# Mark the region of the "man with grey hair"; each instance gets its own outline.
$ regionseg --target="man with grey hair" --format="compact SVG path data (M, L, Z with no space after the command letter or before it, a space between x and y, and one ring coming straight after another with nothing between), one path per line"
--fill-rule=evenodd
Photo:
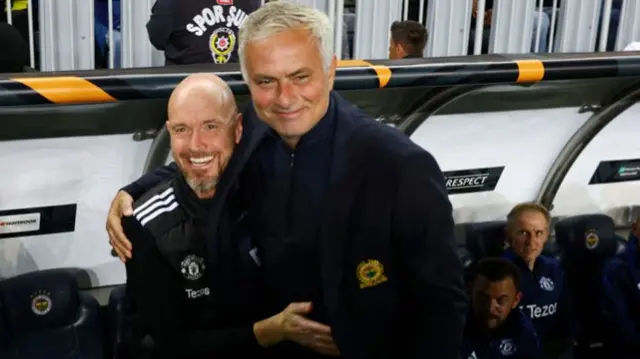
M433 157L396 130L379 123L332 90L338 63L333 53L333 31L328 16L316 10L279 1L269 3L250 15L243 24L239 36L239 52L242 74L250 90L252 102L245 112L243 138L220 182L237 184L247 210L248 227L260 260L264 291L261 300L271 314L289 308L289 314L283 317L282 327L295 328L296 335L284 335L285 342L274 346L279 358L317 358L326 355L339 355L345 358L458 358L467 308L462 266L454 251L452 211L441 170ZM120 217L130 212L131 200L176 169L170 165L147 175L120 191L112 203L107 222L112 245L124 262L132 256L130 244L119 228ZM208 225L215 229L221 221L213 214ZM225 201L225 193L218 192L219 201ZM223 251L217 248L212 256L220 256Z

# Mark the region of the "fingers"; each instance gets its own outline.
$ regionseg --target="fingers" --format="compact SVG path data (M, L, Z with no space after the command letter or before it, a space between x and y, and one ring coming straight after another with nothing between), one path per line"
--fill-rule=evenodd
M297 315L293 320L295 320L295 325L300 332L311 333L319 335L331 336L331 329L329 326L313 321L301 316Z
M114 231L110 229L107 231L109 235L109 242L111 246L118 256L122 262L126 262L127 258L131 258L131 252L130 248L127 248L125 244L121 243L117 238L118 238ZM121 226L119 230L122 230Z
M312 303L310 302L296 302L289 304L285 310L287 312L297 314L306 314L311 312L312 308Z
M116 242L114 241L110 241L110 243L116 254L123 263L127 263L125 262L132 257L131 251L124 248Z
M118 200L120 213L125 216L129 216L133 215L133 198L127 193L123 191L120 191L116 197Z
M125 192L120 191L113 200L108 213L106 228L109 238L110 244L120 259L120 260L124 262L132 256L131 251L131 244L124 233L121 222L122 215L132 215L133 211L132 208L133 200L131 196Z
M310 348L320 353L326 355L337 356L341 355L333 339L330 335L317 335L312 338L312 340L306 345Z
M324 346L312 347L312 349L320 353L321 354L329 356L336 356L336 357L340 356L340 352L336 346L332 345L333 346Z

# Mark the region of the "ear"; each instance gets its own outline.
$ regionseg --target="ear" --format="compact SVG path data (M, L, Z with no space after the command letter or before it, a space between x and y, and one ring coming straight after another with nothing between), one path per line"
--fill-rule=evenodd
M242 123L243 118L242 113L238 113L235 120L236 122L234 137L235 137L235 144L239 144L240 141L242 137L243 129L243 121Z
M333 55L331 63L328 70L328 80L330 88L333 89L336 74L337 64L337 59L335 55Z
M512 309L516 309L521 301L523 295L522 292L517 292L515 299L514 303L513 301Z
M402 43L398 43L397 46L397 50L396 48L397 53L401 54L402 59L408 55L408 53L405 48L405 47Z

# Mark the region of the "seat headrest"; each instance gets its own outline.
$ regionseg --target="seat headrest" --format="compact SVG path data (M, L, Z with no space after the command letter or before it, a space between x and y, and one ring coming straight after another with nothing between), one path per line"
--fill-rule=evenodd
M505 247L505 237L504 230L506 225L506 221L491 221L487 222L473 223L467 226L465 235L466 239L466 247L476 260L487 257L501 256Z
M55 270L38 271L17 276L0 282L0 298L8 330L17 335L64 326L70 324L75 320L80 303L77 281L72 274L64 270L54 269Z
M589 214L576 216L565 218L557 222L555 226L556 240L563 253L568 257L580 259L599 260L603 260L615 254L618 248L618 243L616 238L614 221L608 216L601 214Z

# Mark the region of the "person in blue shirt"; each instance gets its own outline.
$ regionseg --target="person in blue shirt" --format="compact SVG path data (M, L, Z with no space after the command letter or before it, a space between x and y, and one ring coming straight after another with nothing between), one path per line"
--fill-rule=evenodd
M638 358L640 354L640 241L640 215L632 225L632 231L624 252L608 261L603 270L602 279L602 307L604 315L610 325L611 336L610 341L610 348L615 352L610 354L618 358Z
M554 258L541 254L544 246L548 239L551 216L545 207L536 203L522 203L515 206L507 216L506 237L508 247L505 251L504 257L512 261L520 269L522 276L520 286L523 296L520 306L521 310L532 320L538 334L545 357L552 357L568 355L573 351L575 328L570 310L569 294L566 283L565 274L558 261Z
M523 294L519 291L521 276L519 269L511 262L502 258L485 258L477 263L472 275L470 287L472 308L465 329L463 347L461 355L462 359L498 359L502 358L523 359L534 359L539 357L539 341L531 320L518 309Z

